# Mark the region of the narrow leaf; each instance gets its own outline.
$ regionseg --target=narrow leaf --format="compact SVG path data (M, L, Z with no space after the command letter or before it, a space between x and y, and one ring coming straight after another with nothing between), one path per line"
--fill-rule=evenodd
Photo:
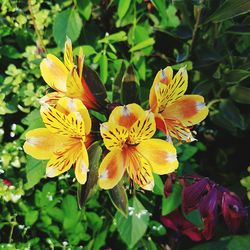
M143 49L149 46L152 46L155 42L154 38L150 38L146 39L146 40L139 43L132 47L129 51L130 52L132 52Z

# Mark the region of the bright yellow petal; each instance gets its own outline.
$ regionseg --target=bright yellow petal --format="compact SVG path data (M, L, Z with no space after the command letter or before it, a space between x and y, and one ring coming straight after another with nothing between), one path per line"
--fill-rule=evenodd
M118 183L121 179L124 173L125 169L125 155L124 155L122 150L116 149L107 154L101 163L100 167L98 171L99 175L99 180L98 182L100 187L104 189L110 189L117 185Z
M111 113L109 118L109 122L114 123L127 128L128 129L130 129L133 124L137 121L139 117L144 115L144 111L138 104L132 103L134 104L130 104L122 106L116 107Z
M78 158L81 151L82 145L82 141L78 139L70 139L63 147L59 149L55 152L54 153L47 164L46 171L46 175L49 177L54 177L67 171L68 171Z
M89 163L87 151L85 147L85 145L83 145L81 151L81 153L76 161L75 168L75 175L77 180L80 184L84 184L86 182L87 178L87 174L89 167Z
M64 65L58 58L51 54L47 54L47 58L43 59L40 65L41 74L44 80L49 86L57 91L64 92L66 92L66 83L69 71L67 69Z
M81 79L78 75L76 68L77 67L73 67L68 76L66 81L66 85L67 89L66 94L67 96L73 98L77 98L82 99L83 95L84 95L84 91L83 86L81 80Z
M197 124L203 120L205 119L208 114L208 109L205 104L204 102L204 98L202 96L198 95L184 95L165 109L165 110L162 114L165 118L176 119L180 121L183 125L187 126L191 126Z
M128 137L128 130L124 127L110 122L106 122L106 123L101 124L100 129L101 135L103 139L105 145L108 150L118 149L122 149Z
M78 73L80 80L82 77L83 69L84 61L84 57L82 48L79 49L78 60Z
M60 135L51 133L47 128L39 128L27 132L25 136L26 137L26 141L24 144L23 148L26 153L37 159L46 160L44 159L49 159L55 151L59 148L63 146L65 139L65 137Z
M162 175L163 174L167 174L172 172L176 170L178 166L176 151L175 147L171 144L163 140L157 139L150 139L140 143L136 148L139 153L142 156L147 160L152 168L152 170L154 173Z
M154 115L151 111L144 111L144 114L140 116L138 120L133 124L129 132L129 144L137 144L144 140L146 140L152 137L154 134L156 130L156 126L155 122Z
M146 190L152 190L154 186L154 179L152 173L152 169L149 162L137 151L136 151L134 147L133 147L129 149L128 148L126 164L127 171L131 179L138 185L142 188Z
M173 75L173 71L171 67L169 66L162 70L158 71L158 72L155 77L153 84L150 90L149 100L149 104L151 109L154 113L155 109L156 111L158 106L155 90L155 88L156 84L161 83L165 84L169 84L172 79Z
M86 134L89 134L91 130L91 119L88 111L84 104L78 99L73 99L68 97L64 97L59 100L57 104L56 109L63 113L67 115L72 112L79 112L81 116L85 126L85 130Z
M41 107L40 112L44 123L50 132L70 137L79 138L85 139L85 130L84 123L81 116L79 112L73 112L68 115L66 115L58 110L50 106L46 105L42 106Z
M64 63L68 70L71 71L74 66L73 58L72 45L71 40L67 37L65 44L64 51Z

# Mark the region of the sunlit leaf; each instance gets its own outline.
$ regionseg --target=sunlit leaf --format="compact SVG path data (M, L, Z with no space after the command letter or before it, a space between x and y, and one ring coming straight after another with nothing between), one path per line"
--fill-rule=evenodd
M122 240L126 243L129 248L133 248L135 245L139 240L145 233L148 226L149 218L149 212L147 211L136 197L132 197L129 201L128 215L126 219L121 213L117 212L115 217L116 219L117 229L119 233Z

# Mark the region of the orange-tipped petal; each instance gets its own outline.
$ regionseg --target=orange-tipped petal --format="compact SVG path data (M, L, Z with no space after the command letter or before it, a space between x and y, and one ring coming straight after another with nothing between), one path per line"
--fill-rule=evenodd
M176 119L180 121L183 125L187 126L191 126L196 124L200 122L205 119L208 114L208 109L205 104L204 102L204 98L202 96L198 95L184 95L169 106L166 109L162 114L165 118Z
M103 139L105 145L108 150L118 149L122 149L128 137L128 130L124 127L110 122L106 122L101 124L100 129L101 135Z
M154 179L152 173L152 167L151 167L149 162L138 151L133 148L130 148L127 152L127 158L126 163L127 171L131 179L138 185L142 188L146 190L152 190L154 186Z
M63 142L65 141L65 137L60 135L51 133L47 128L39 128L27 132L25 136L26 137L26 141L24 144L23 148L26 153L37 159L44 160L49 159L57 149L63 146Z
M132 126L129 133L129 144L137 144L144 140L146 140L152 137L154 134L156 130L156 126L155 122L154 115L151 111L144 111L144 114L141 116L139 118Z
M64 51L64 63L68 70L71 71L71 70L74 66L73 58L72 45L71 40L67 37L65 44Z
M90 133L91 129L91 119L88 111L84 104L78 99L66 97L64 97L60 99L57 104L56 109L63 113L67 115L72 112L79 112L81 116L85 126L85 133L88 134Z
M41 74L45 82L52 88L57 91L64 92L66 92L66 83L69 71L67 69L64 65L58 58L51 54L47 54L47 58L43 59L40 65Z
M42 106L41 107L40 112L44 123L50 132L55 133L66 136L71 137L85 139L85 128L83 120L79 112L73 112L68 115L66 115L58 110L50 106L46 105Z
M98 182L100 187L104 189L110 189L117 185L118 183L121 179L124 173L125 169L125 157L122 150L116 149L107 154L104 158L102 162L98 171L99 175L99 180Z
M140 154L146 159L152 168L153 172L160 175L165 174L171 173L177 169L178 165L176 151L175 147L171 144L163 140L157 139L150 139L140 143L136 148L139 153Z
M79 156L79 153L82 147L82 143L80 140L76 139L69 139L62 148L58 149L52 156L47 164L46 171L46 175L49 177L54 177L67 171L68 171L75 162Z
M144 111L138 104L132 103L134 104L123 105L125 106L119 106L114 109L110 115L109 120L109 122L111 122L127 128L128 129L130 129L134 123L138 120L139 117L144 116Z
M83 145L81 150L81 154L80 155L76 161L75 166L75 175L77 180L80 184L84 184L86 182L87 178L87 174L89 167L89 163L87 151L85 147L85 145Z

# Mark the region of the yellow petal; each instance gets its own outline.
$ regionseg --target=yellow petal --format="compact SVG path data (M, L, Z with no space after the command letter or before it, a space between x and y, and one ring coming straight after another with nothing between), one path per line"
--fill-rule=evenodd
M89 167L89 163L87 151L85 147L85 145L83 145L81 151L81 153L76 161L75 168L75 175L77 180L80 184L84 184L86 182L87 178L87 174Z
M138 104L132 103L134 104L130 104L122 106L116 107L111 113L109 118L109 122L114 123L127 128L128 129L130 129L132 125L136 122L141 115L143 116L144 115L144 111Z
M98 171L99 175L99 180L98 182L100 187L104 189L110 189L117 185L118 183L121 179L124 173L125 169L125 156L123 155L123 151L118 149L115 149L107 154L101 163L100 167Z
M23 148L26 153L37 159L39 159L43 160L48 159L52 156L53 152L57 151L58 149L59 148L63 146L65 139L65 137L60 135L51 133L47 128L39 128L27 132L25 136L26 137L26 141L24 144Z
M131 179L142 188L146 190L152 190L154 186L154 179L152 173L152 169L149 162L137 151L136 151L134 147L128 148L126 164L127 170L127 171Z
M161 114L165 117L163 118L175 119L179 120L183 125L187 126L191 126L197 124L203 120L205 119L208 114L208 109L205 104L204 102L204 98L202 96L198 95L184 95L165 109L165 111Z
M67 37L65 44L64 51L64 63L68 70L71 71L71 70L74 66L73 58L72 45L71 40Z
M82 99L82 98L84 95L84 90L82 84L81 79L78 75L76 68L77 67L73 67L68 75L66 82L66 89L67 87L66 95L69 97L73 98L77 98Z
M178 166L176 151L175 147L171 144L163 140L157 139L150 139L140 143L136 148L139 153L142 156L146 159L152 168L152 170L154 173L162 175L163 174L167 174L172 172L176 170Z
M84 123L81 116L79 112L73 112L68 115L66 115L58 110L50 106L46 105L42 106L41 107L40 112L44 123L50 132L70 137L79 138L85 139L85 130Z
M53 92L49 93L42 97L39 101L41 105L43 105L47 104L52 106L56 106L57 103L59 99L65 96L65 94L61 92Z
M149 104L151 109L154 113L155 110L157 110L158 106L155 90L155 88L156 84L161 83L165 84L169 84L172 79L173 75L173 71L171 67L168 66L163 70L158 71L158 72L155 77L153 84L150 90L149 100Z
M68 171L78 158L81 151L82 145L82 141L78 139L71 139L67 141L67 142L63 147L59 149L55 152L54 153L47 164L46 171L46 175L49 177L54 177L67 171Z
M140 116L138 120L133 124L129 132L129 144L137 144L144 140L146 140L152 137L154 134L156 130L156 126L155 122L154 115L152 112L148 111L144 111L144 114Z
M110 122L106 122L106 123L101 124L100 129L101 135L103 139L105 145L108 150L118 149L122 149L128 137L128 130L124 127Z
M83 69L84 61L84 57L82 48L79 49L78 60L78 73L80 80L82 77Z
M91 130L91 119L88 111L84 104L78 99L73 99L68 97L64 97L59 100L57 104L56 109L63 113L67 115L72 112L79 112L81 116L85 126L85 130L86 134L89 134Z
M66 92L66 82L68 75L69 71L67 69L64 65L58 58L51 54L47 54L47 58L43 59L40 65L40 68L42 76L44 80L49 86L57 91L64 92Z

